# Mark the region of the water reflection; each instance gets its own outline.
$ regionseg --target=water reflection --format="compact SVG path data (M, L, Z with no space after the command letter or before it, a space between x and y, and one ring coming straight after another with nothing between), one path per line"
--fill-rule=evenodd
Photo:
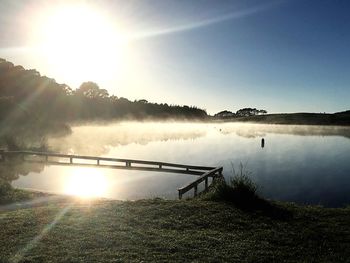
M206 124L172 123L150 122L141 123L133 122L124 122L120 123L115 123L107 125L86 125L73 127L70 135L63 138L49 138L48 143L51 149L63 153L75 153L91 155L101 155L106 154L114 147L132 144L146 145L151 142L160 141L164 142L178 140L193 140L202 137L206 135Z
M49 139L49 148L55 151L136 159L155 160L196 165L223 166L226 179L231 176L231 164L247 163L247 169L252 172L252 177L260 187L260 193L267 198L301 203L320 204L327 206L340 206L350 203L350 180L348 176L350 171L350 127L269 125L222 123L209 124L201 123L121 123L104 126L84 126L74 127L72 134L61 139ZM187 175L163 174L135 171L101 169L97 170L106 180L106 189L94 194L119 199L135 199L159 196L169 198L177 198L177 189L195 178ZM81 188L72 187L67 192L67 184L77 185L88 178L83 176L90 172L72 172L72 167L48 166L22 177L13 183L17 187L33 188L66 193L73 193ZM263 150L261 142L262 137L266 140ZM91 181L95 180L93 175Z
M105 176L101 170L92 168L82 168L73 168L69 170L70 175L64 183L65 184L64 189L64 193L69 195L73 195L86 198L95 197L99 197L106 196L108 184L107 180Z
M13 156L4 160L0 161L0 179L10 182L11 182L18 179L21 175L24 176L28 175L30 173L39 173L43 171L45 165L41 164L23 162L21 157L19 156Z
M263 137L266 133L281 134L297 135L304 136L341 136L350 139L350 128L343 126L322 126L312 125L314 126L306 125L270 125L254 124L232 125L232 123L222 124L222 128L220 128L220 132L224 134L234 133L241 137L250 138Z
M179 174L165 174L153 172L133 171L120 170L101 168L78 168L62 166L46 166L44 170L40 173L33 173L27 176L23 176L18 180L13 182L13 186L29 189L42 190L53 193L64 194L68 194L83 197L104 197L123 200L130 200L159 197L170 199L175 199L178 195L176 189L195 179L195 176ZM78 169L79 173L75 173Z

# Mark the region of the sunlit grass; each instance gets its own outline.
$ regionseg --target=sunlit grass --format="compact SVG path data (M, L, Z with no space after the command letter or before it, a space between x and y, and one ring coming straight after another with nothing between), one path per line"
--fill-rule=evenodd
M24 262L169 262L336 262L347 262L350 256L349 243L349 229L350 209L331 209L316 207L302 207L284 203L275 204L293 213L293 218L283 219L267 216L258 212L245 212L225 202L209 202L196 199L188 201L166 201L158 199L130 202L105 201L97 200L88 205L77 203L52 203L44 206L1 213L0 221L0 262L8 262L12 259L20 259Z

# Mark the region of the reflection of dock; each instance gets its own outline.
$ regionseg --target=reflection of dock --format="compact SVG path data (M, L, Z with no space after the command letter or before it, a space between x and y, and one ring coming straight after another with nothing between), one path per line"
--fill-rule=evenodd
M198 185L204 181L204 190L208 190L209 177L213 178L222 177L223 167L210 167L178 164L162 162L138 160L102 157L86 156L74 155L55 153L43 152L21 151L0 151L1 161L6 161L16 157L20 157L22 161L38 163L42 163L50 165L79 166L96 167L114 169L122 169L146 171L162 172L195 175L199 176L199 178L185 186L178 189L179 199L181 199L183 194L189 191L193 188L195 197L198 193Z

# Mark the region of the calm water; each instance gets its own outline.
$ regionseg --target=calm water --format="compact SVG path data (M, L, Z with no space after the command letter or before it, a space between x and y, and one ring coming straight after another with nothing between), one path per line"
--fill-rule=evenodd
M340 127L266 125L223 123L212 124L196 123L119 123L107 125L94 125L73 127L73 133L67 137L49 139L49 147L53 150L65 153L151 160L199 165L223 166L225 178L232 176L232 165L237 169L242 162L253 179L259 186L260 193L266 198L310 204L320 204L326 206L340 206L350 203L350 128ZM118 199L135 199L153 197L177 198L177 189L194 179L195 176L134 171L53 166L39 167L28 167L19 173L26 174L12 183L15 187L43 190L52 192L85 195L91 194ZM261 138L265 138L265 148L261 147Z

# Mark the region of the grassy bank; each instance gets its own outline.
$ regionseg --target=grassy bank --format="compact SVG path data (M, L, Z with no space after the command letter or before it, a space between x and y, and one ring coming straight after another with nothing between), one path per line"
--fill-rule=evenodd
M0 262L18 261L33 262L112 262L145 261L153 262L176 261L180 262L195 261L264 262L346 262L350 257L350 208L336 209L329 209L318 207L303 207L284 203L277 204L278 208L288 212L290 216L283 218L276 217L257 211L244 211L228 203L199 200L181 201L148 200L132 202L125 202L98 200L91 202L66 199L64 201L54 202L38 207L0 213Z

